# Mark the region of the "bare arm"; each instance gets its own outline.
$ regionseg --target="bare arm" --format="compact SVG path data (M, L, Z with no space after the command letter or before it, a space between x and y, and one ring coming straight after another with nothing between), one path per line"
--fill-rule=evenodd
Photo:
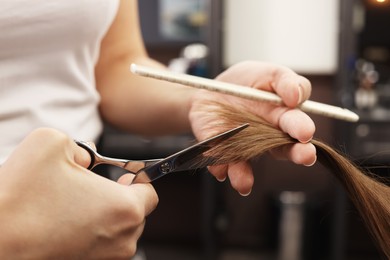
M102 43L100 57L96 69L96 76L97 86L102 98L100 107L103 118L114 125L128 131L150 135L190 131L188 116L191 96L194 90L183 86L140 77L132 74L128 69L133 62L150 66L162 67L164 66L148 57L144 45L139 28L137 1L121 1L117 16Z

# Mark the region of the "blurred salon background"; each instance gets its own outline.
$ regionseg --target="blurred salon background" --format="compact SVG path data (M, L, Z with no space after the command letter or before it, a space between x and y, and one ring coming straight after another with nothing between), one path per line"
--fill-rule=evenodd
M274 62L288 66L311 80L313 88L311 100L345 107L358 113L361 119L358 123L347 123L315 115L311 115L317 126L316 137L347 153L355 162L386 178L389 177L390 149L390 35L388 27L390 23L390 0L328 0L324 1L298 0L140 0L139 5L143 35L150 56L167 65L172 70L200 76L213 78L226 67L242 60L257 60ZM250 197L242 197L233 190L228 182L219 183L204 170L194 173L172 174L153 183L160 197L159 207L148 217L146 228L139 244L139 251L134 258L138 260L191 259L245 260L260 259L290 260L309 259L371 259L384 259L372 239L364 224L342 188L329 172L319 164L309 167L298 166L286 161L277 161L270 156L266 155L252 162L255 173L255 184ZM189 145L194 139L192 135L170 136L153 139L148 139L119 132L107 125L101 143L101 154L132 159L157 158L171 154ZM110 178L116 179L121 173L117 168L103 169Z

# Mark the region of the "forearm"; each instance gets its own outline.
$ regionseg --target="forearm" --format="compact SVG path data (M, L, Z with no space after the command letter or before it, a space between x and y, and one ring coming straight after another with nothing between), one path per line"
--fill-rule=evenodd
M156 67L162 67L162 65L146 57L134 58L123 58L107 69L110 69L98 74L103 76L97 78L97 84L101 97L100 110L104 120L122 129L136 133L141 133L147 135L158 135L179 133L191 131L188 116L192 96L195 90L191 88L180 85L142 77L132 74L129 70L131 62Z
M191 97L195 90L190 88L160 81L140 77L131 73L130 68L131 62L151 66L163 66L148 57L143 41L139 25L137 1L130 1L122 0L116 17L107 33L102 41L99 59L95 70L97 87L101 97L100 110L104 120L122 129L145 135L170 134L190 131L188 115Z

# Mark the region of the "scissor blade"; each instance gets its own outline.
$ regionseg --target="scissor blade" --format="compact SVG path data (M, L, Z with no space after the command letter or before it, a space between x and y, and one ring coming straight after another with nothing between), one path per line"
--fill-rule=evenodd
M150 182L165 175L169 173L174 172L196 169L202 168L207 166L213 164L213 159L203 156L204 153L212 148L217 144L233 136L244 129L250 125L248 124L244 124L240 126L229 130L209 138L189 147L178 152L152 165L150 165L138 172L133 180L133 183L145 183Z

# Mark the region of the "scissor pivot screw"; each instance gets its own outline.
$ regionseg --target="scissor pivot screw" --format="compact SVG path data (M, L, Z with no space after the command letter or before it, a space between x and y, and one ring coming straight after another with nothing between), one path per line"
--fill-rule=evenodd
M166 163L161 164L160 169L162 173L166 174L170 172L171 170L171 166L169 162L164 162Z

